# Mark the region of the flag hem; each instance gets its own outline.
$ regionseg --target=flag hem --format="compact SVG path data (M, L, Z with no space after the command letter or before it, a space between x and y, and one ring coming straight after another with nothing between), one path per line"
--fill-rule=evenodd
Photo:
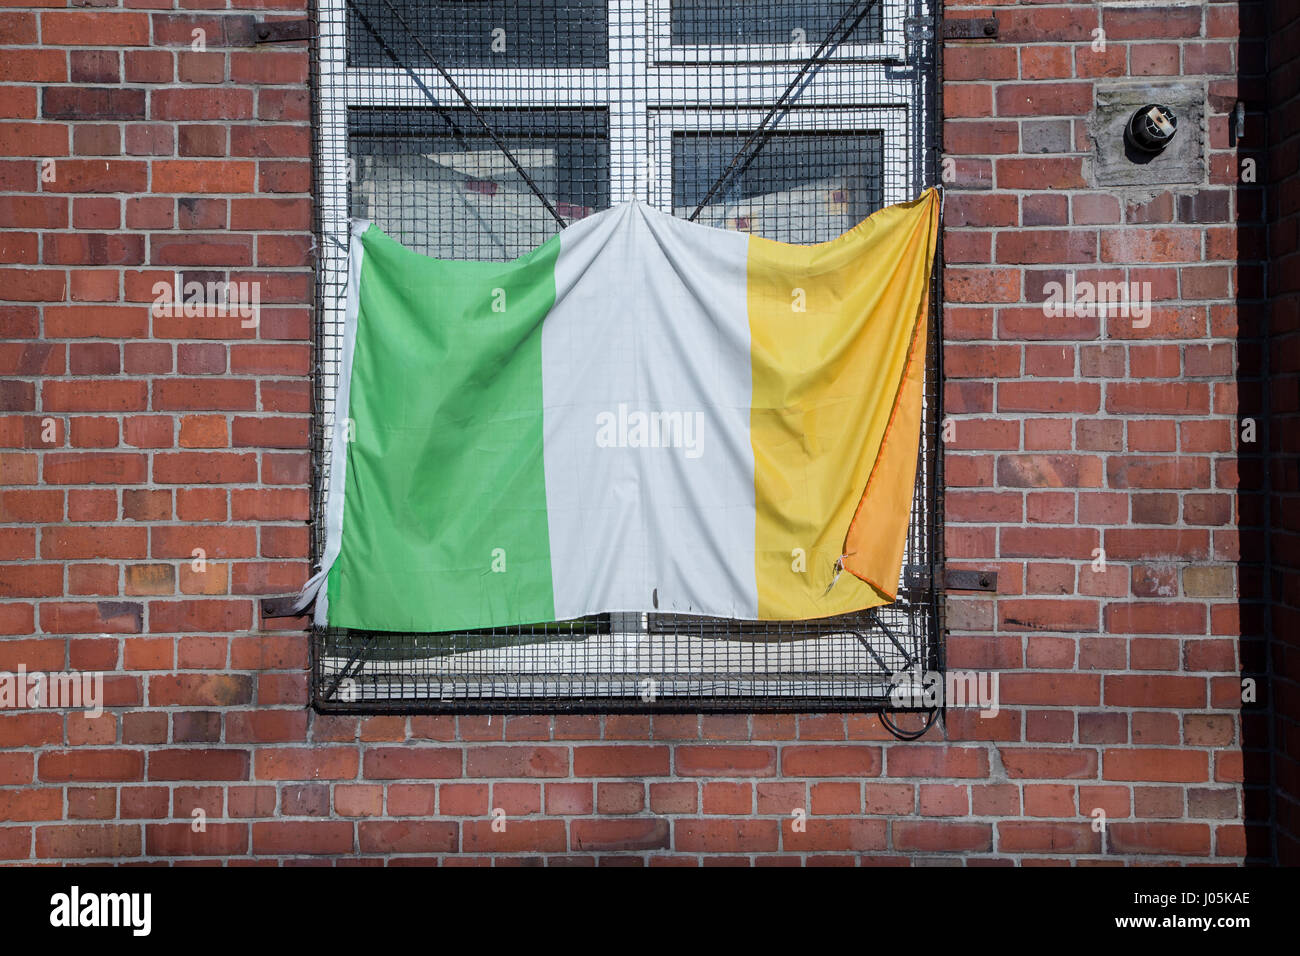
M870 473L846 533L843 548L848 558L848 547L885 453L886 446L893 432L905 395L910 375L917 359L917 346L928 338L926 326L930 302L930 279L934 266L935 245L941 224L942 194L935 186L926 191L932 193L931 202L938 197L940 206L937 210L932 206L928 218L929 233L926 240L926 279L912 328L907 357L894 397L893 406ZM864 570L852 567L847 560L842 567L888 599L886 603L897 601L898 584L895 576L895 583L887 588L871 579ZM920 402L924 403L924 382L922 378ZM915 463L911 474L915 483ZM904 543L908 533L904 530Z
M365 251L362 236L373 224L367 220L353 220L350 229L349 265L346 289L341 359L334 406L334 418L329 447L330 479L326 504L326 544L319 571L312 579L317 586L313 621L318 626L328 626L328 575L341 551L347 464L347 434L350 406L350 387L358 321L361 274Z

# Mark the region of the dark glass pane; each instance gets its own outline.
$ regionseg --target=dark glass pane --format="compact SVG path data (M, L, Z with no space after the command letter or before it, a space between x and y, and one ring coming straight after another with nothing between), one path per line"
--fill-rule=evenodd
M349 111L349 143L354 175L350 190L352 216L376 222L386 233L416 251L441 259L510 260L538 246L560 228L544 205L468 110L396 109L356 110ZM487 110L483 114L527 174L568 223L609 206L607 122L604 110Z
M864 0L761 0L757 2L736 2L732 0L671 0L671 37L674 45L722 45L771 44L792 45L802 40L808 47L807 55L811 55L850 7L854 8L845 26L853 22L862 10ZM881 41L882 2L875 2L843 42L860 44Z
M869 131L847 132L780 132L770 135L756 154L750 146L750 161L739 164L730 179L697 217L697 221L718 227L747 231L778 241L812 243L836 238L883 205L883 134ZM672 143L674 215L689 216L746 141L748 133L675 132Z
M528 68L604 67L608 61L608 8L606 0L530 0L526 4L494 0L378 0L354 0L360 14L348 7L348 58L350 67L389 67L394 65L373 34L377 32L398 56L417 69L430 65L418 44L422 44L442 66Z

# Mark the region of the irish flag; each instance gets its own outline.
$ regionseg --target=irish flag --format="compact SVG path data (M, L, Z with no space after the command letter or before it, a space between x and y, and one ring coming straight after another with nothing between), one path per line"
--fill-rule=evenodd
M367 222L353 223L337 420L331 437L326 549L320 572L303 592L321 625L388 631L444 631L562 620L605 611L657 611L751 619L800 619L845 613L892 601L899 577L917 460L926 336L926 304L940 204L932 189L915 201L883 209L838 239L810 247L697 225L631 201L571 225L533 251L511 262L445 261L413 253Z

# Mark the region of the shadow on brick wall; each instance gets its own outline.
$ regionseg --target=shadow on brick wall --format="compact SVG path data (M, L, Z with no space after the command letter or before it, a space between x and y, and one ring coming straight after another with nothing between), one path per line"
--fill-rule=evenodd
M1247 549L1243 541L1242 576L1243 611L1252 599L1265 601L1258 625L1266 646L1248 663L1268 677L1261 717L1242 723L1247 785L1266 788L1246 809L1248 822L1266 819L1272 824L1270 854L1280 864L1300 865L1300 550L1300 479L1296 455L1300 408L1300 259L1295 249L1300 222L1300 7L1291 0L1241 4L1243 49L1239 67L1241 98L1254 108L1247 114L1246 133L1238 147L1241 160L1256 159L1265 189L1238 181L1237 189L1242 211L1260 208L1254 232L1265 267L1261 283L1267 301L1247 300L1242 290L1237 294L1243 338L1258 325L1262 327L1257 369L1263 371L1265 388L1260 389L1260 409L1266 426L1258 479L1261 487L1263 538L1257 543L1265 566L1253 592L1247 591ZM1246 381L1250 371L1244 349L1239 377ZM1270 755L1267 762L1253 758L1261 747ZM1254 40L1247 55L1246 37Z
M1272 829L1268 601L1268 474L1264 452L1268 438L1267 360L1265 310L1267 251L1264 200L1264 175L1258 156L1265 126L1265 2L1246 0L1239 4L1240 30L1235 88L1210 83L1210 155L1226 157L1223 165L1213 164L1211 178L1231 185L1237 229L1233 316L1211 317L1213 335L1233 334L1228 330L1236 326L1237 457L1222 464L1235 468L1238 491L1237 505L1238 621L1212 621L1211 635L1226 634L1239 627L1242 686L1227 682L1214 692L1216 705L1230 704L1232 695L1240 695L1245 857L1254 861L1273 861L1275 853ZM1232 479L1220 472L1215 481L1225 484ZM1207 242L1214 251L1214 237L1207 234Z

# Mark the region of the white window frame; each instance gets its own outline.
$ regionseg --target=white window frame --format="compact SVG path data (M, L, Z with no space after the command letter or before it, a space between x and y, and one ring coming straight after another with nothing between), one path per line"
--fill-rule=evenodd
M671 36L671 8L673 0L650 0L651 41L654 62L689 64L802 62L815 52L822 41L805 40L801 45L793 36L790 43L770 44L673 44ZM855 60L873 62L902 61L906 55L900 3L884 0L883 37L881 42L868 44L843 43L827 56L830 62Z
M852 132L878 132L883 134L885 163L883 204L888 205L906 201L914 197L910 195L911 185L903 175L891 175L889 156L906 150L908 115L904 108L844 109L809 109L800 107L783 116L778 135L788 132L816 133ZM658 176L651 182L647 202L659 209L672 211L672 135L681 132L749 133L757 128L766 114L765 110L709 111L690 110L654 110L649 117L649 149L655 168L667 170L667 175Z

